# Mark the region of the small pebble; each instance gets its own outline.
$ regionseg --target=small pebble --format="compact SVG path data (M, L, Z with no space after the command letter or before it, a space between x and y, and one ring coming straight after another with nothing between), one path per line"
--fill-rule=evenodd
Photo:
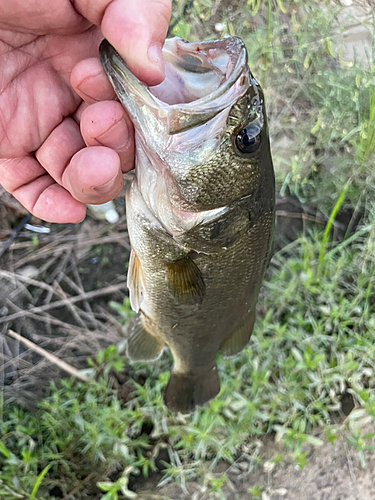
M225 28L225 24L223 23L216 23L215 26L215 30L218 32L222 32Z

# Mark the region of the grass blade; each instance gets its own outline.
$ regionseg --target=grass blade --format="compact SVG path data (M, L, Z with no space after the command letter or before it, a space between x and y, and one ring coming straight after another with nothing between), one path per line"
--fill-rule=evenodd
M325 229L322 241L320 248L319 257L319 268L318 275L320 275L325 259L325 251L329 236L332 225L336 217L338 212L342 205L344 201L349 187L351 183L351 179L349 179L341 193L331 213L327 223Z
M2 442L1 440L0 443L0 453L1 453L6 457L4 458L9 459L11 456L10 452L8 450Z
M34 500L36 494L45 476L49 470L51 468L52 464L48 464L41 472L38 476L36 481L33 487L32 491L30 495L29 500Z

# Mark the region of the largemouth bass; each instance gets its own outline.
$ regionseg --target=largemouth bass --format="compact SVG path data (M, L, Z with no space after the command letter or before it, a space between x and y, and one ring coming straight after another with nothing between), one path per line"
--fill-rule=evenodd
M101 61L118 97L134 123L136 140L136 173L126 198L128 229L132 247L128 275L128 286L132 308L140 314L128 337L127 354L131 360L154 360L167 345L174 357L174 367L164 395L166 405L171 409L187 413L219 394L220 384L215 360L219 351L225 356L234 356L246 346L253 330L256 304L263 276L269 260L274 220L274 177L263 92L248 68L246 47L239 38L233 37L220 40L189 43L179 38L167 39L163 49L166 77L162 84L148 88L132 74L114 48L105 39L100 46Z

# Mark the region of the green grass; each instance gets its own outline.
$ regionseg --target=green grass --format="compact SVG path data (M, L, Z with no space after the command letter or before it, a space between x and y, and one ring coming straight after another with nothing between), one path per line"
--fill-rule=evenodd
M169 413L162 403L162 392L167 382L172 361L168 352L154 364L139 363L129 366L120 346L101 351L90 364L91 384L66 380L53 387L34 415L8 402L2 405L0 423L0 498L7 500L22 499L53 500L57 487L63 496L75 491L72 498L112 500L135 497L128 487L129 475L149 475L156 467L156 459L163 448L168 456L159 484L174 483L187 490L192 479L206 486L208 496L223 500L227 476L214 473L217 463L248 462L250 469L261 462L257 440L272 431L284 446L284 455L274 457L275 462L289 455L302 469L307 460L304 444L320 445L323 441L336 442L345 428L349 430L348 444L356 449L363 464L366 450L374 451L370 442L372 435L364 433L362 426L375 419L375 291L375 215L373 198L375 138L375 66L370 64L367 68L343 62L337 36L332 33L332 23L337 17L339 4L326 8L327 2L250 0L239 10L230 10L208 0L196 0L182 18L185 3L176 1L174 34L192 39L236 33L243 37L249 50L249 63L255 75L262 80L266 93L277 178L280 189L325 212L328 221L325 230L307 232L274 256L261 293L258 317L251 343L235 359L218 361L222 387L220 396L188 417ZM332 241L332 223L342 212L362 213L361 226L349 229L341 241ZM127 369L133 389L130 401L121 405L113 389L112 374ZM344 422L336 420L344 393L351 394L358 407ZM131 315L127 300L123 305L111 304L124 324ZM262 485L256 485L248 491L254 499L262 495ZM289 151L282 153L278 146L280 138L289 139ZM316 427L324 431L319 440L311 433Z

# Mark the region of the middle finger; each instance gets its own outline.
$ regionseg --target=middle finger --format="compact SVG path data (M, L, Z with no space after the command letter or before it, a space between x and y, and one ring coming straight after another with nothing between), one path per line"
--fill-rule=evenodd
M35 153L36 158L40 164L58 184L67 189L75 199L83 203L103 203L112 199L120 192L123 184L120 165L120 159L117 153L108 147L86 147L77 124L73 119L68 117L63 120L51 133L42 145Z

